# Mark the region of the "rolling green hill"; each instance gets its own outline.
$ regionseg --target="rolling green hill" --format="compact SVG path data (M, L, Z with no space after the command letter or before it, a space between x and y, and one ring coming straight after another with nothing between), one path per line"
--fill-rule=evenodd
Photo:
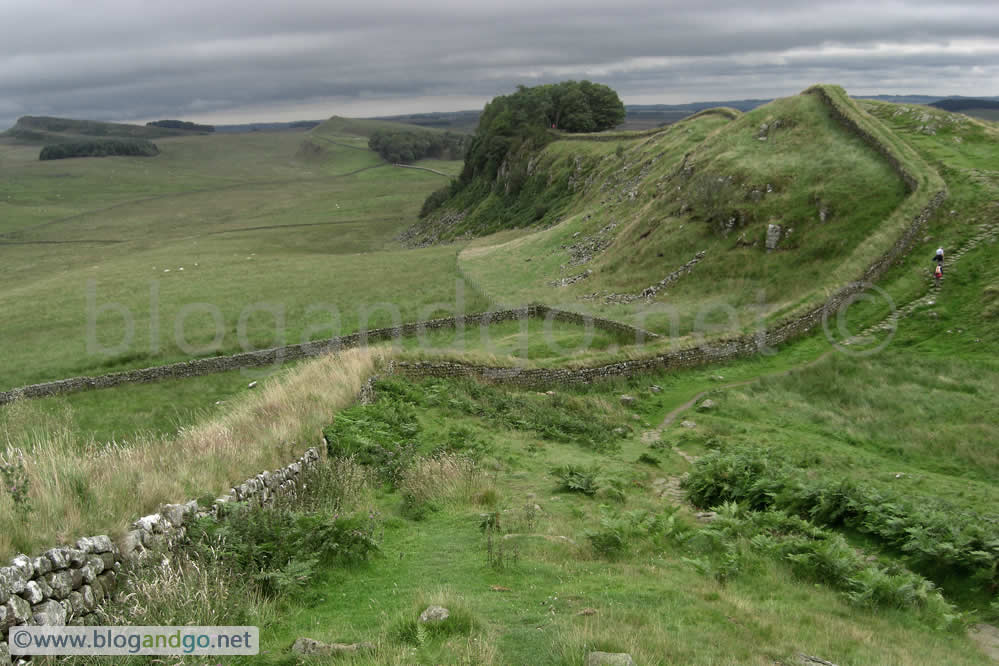
M334 118L310 136L323 153L296 156L303 136L287 133L166 137L156 159L36 161L37 147L0 141L0 346L6 353L0 386L149 365L238 349L244 338L257 347L357 330L371 305L371 325L428 318L451 306L460 289L468 311L535 300L642 324L668 336L638 348L603 333L590 340L579 328L513 322L325 356L250 377L233 373L15 402L0 409L0 441L22 456L26 501L0 488L0 553L35 552L84 534L115 533L163 503L213 497L264 469L275 469L316 444L328 454L298 495L253 518L233 520L211 539L190 528L194 554L148 570L109 617L119 624L259 624L262 653L233 663L288 664L302 659L289 648L298 637L375 646L345 659L356 664L444 663L580 665L593 650L630 653L639 664L986 664L999 615L999 453L999 363L999 131L992 124L921 106L850 100L836 87L822 86L747 112L704 112L663 130L553 137L543 150L509 162L473 209L447 208L411 231L412 250L399 245L425 197L447 179L430 171L392 168L366 147L373 123ZM643 374L580 385L518 386L453 378L459 361L490 365L491 380L523 378L518 370L614 364L800 313L859 276L923 213L926 223L876 281L883 297L854 303L831 333L818 332L756 355L694 367L648 367ZM103 345L121 341L126 311L136 332L128 353L96 354L87 347L89 294L103 310L93 331ZM443 359L442 377L402 378L399 363ZM417 619L430 603L450 608L450 619L428 628ZM943 284L929 280L932 251L942 245L948 253ZM355 404L360 387L376 373L373 402ZM223 321L223 340L213 349L213 306ZM459 161L422 163L456 175ZM178 343L176 321L197 350Z
M681 336L706 325L737 331L759 321L788 315L837 286L858 278L879 253L886 251L941 183L921 158L898 145L906 170L922 182L906 183L897 169L836 118L831 107L818 94L808 93L772 102L745 114L700 114L659 132L586 137L555 141L530 159L527 179L518 197L507 197L505 177L500 176L490 197L471 210L447 209L418 228L424 240L510 223L531 228L513 239L488 237L475 241L461 253L459 263L466 276L490 297L503 302L556 302L615 318L649 322L654 330L670 329ZM873 128L881 124L843 96L838 98L858 119ZM649 314L658 306L669 306L673 314ZM886 145L891 145L891 133L880 127Z

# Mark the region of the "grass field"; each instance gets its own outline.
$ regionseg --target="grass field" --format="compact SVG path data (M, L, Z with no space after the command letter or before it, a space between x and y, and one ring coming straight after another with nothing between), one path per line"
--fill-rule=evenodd
M428 317L427 304L455 304L457 272L453 247L401 253L393 239L414 217L423 197L443 180L439 175L417 170L393 169L368 150L333 145L317 160L298 161L294 155L304 136L298 133L255 133L160 140L162 154L154 159L118 158L37 162L37 147L0 144L0 277L8 287L0 297L5 316L0 326L0 346L18 351L5 367L0 383L4 388L75 375L160 364L193 356L292 343L356 331L367 317L369 328ZM130 344L122 345L128 329L122 313L102 306L118 303L129 313L136 333ZM487 304L470 290L464 296L467 311L481 311ZM192 310L183 325L185 345L178 344L177 326L183 309ZM88 317L94 318L92 342L88 350ZM245 332L245 344L238 339L241 326ZM158 341L152 327L161 327ZM112 354L96 352L118 347Z
M387 359L451 358L545 366L605 362L654 352L599 332L589 342L577 326L505 323L489 329L488 345L477 328L301 362L260 378L231 373L20 402L0 410L0 444L24 455L28 503L0 493L0 553L31 552L86 533L115 532L161 503L218 494L239 479L279 466L326 433L336 448L301 505L276 508L305 520L354 519L379 547L368 558L289 561L308 586L275 594L259 584L258 571L204 549L143 577L114 617L138 624L260 624L264 651L252 663L296 663L288 648L297 637L376 644L375 653L342 659L346 663L580 664L591 649L630 652L639 664L793 664L803 653L841 664L991 664L965 630L974 623L999 621L995 582L999 416L993 398L999 387L999 276L993 237L948 266L942 288L902 321L887 348L874 355L834 353L821 333L786 346L775 355L540 394L459 382L382 382L375 405L351 406L360 384ZM371 124L336 119L308 137L323 149L299 152L306 135L291 133L161 139L158 158L36 162L37 149L0 142L0 263L3 349L17 350L4 365L3 386L188 358L174 339L173 322L185 303L215 303L224 321L223 351L236 351L239 316L253 302L285 305L285 342L329 335L335 326L313 304L336 304L342 333L358 328L362 305L394 303L402 321L426 318L455 305L455 280L462 277L467 311L530 299L571 307L592 290L639 290L668 258L671 267L711 241L709 257L667 294L686 333L700 305L744 305L760 284L781 294L768 312L795 307L865 252L865 239L889 232L877 224L905 205L898 179L864 145L843 136L807 95L733 119L707 115L649 138L552 143L544 159L568 169L579 156L603 166L564 222L548 229L511 230L463 244L403 251L395 239L442 176L382 166L364 144ZM939 172L950 193L910 255L879 283L899 306L927 294L929 258L939 244L952 253L999 215L999 137L991 125L918 109L864 101L863 107L899 145ZM690 150L697 174L738 174L740 182L779 185L759 202L760 217L817 215L819 202L836 201L826 226L794 224L802 246L768 255L670 212L681 202L627 197L626 189L662 180ZM96 280L96 304L123 302L136 317L134 348L108 358L86 353L86 280ZM720 516L703 524L685 501L680 477L690 473L689 497L743 492L738 480L749 459L784 473L780 492L747 492L739 507L710 505ZM563 290L546 283L587 267L562 270L568 246L614 222L617 247L592 261L600 273ZM845 501L861 512L893 511L913 534L932 534L903 548L863 520L834 516ZM273 314L258 312L246 319L249 341L260 347L278 343ZM851 307L845 322L854 333L886 317L884 301ZM970 560L994 563L990 574L957 558L967 532L986 534L985 547ZM150 285L157 285L163 329L158 350L149 351ZM432 630L416 624L417 614L430 602L450 607L453 619ZM187 339L204 345L215 328L203 312L188 319ZM597 305L600 313L639 322L645 313L635 306ZM97 328L105 346L121 335L121 326L109 310ZM759 125L778 117L789 125L760 142ZM394 312L383 306L370 325L390 324ZM459 164L428 163L456 174ZM642 182L633 179L657 156Z

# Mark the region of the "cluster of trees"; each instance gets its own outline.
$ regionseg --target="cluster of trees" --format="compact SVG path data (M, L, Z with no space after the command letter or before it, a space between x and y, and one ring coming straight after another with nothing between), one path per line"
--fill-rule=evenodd
M468 135L445 132L441 133L417 130L382 130L374 131L369 138L368 146L386 160L393 163L408 163L426 158L449 159L463 159L470 139Z
M215 131L215 127L211 125L205 125L179 120L159 120L146 123L146 125L152 127L158 127L170 129L175 129L198 132L205 133L211 133Z
M54 144L46 146L40 151L39 160L50 160L80 157L130 156L154 156L160 154L157 146L149 141L138 139L103 139L90 141Z
M524 170L513 163L540 149L554 138L551 129L569 132L595 132L610 129L620 124L625 119L625 108L617 93L607 86L584 80L563 82L532 87L519 86L513 94L496 97L486 105L479 119L479 123L465 156L465 164L457 183L431 195L424 204L421 214L425 216L477 182L476 191L485 192L494 186L499 169L506 161L518 180L506 189L509 194L517 194ZM475 203L462 199L462 205Z
M609 87L585 81L569 81L532 87L519 86L514 94L497 97L487 104L481 116L477 130L467 156L462 181L468 182L478 175L493 179L507 154L522 147L539 148L551 140L550 128L574 133L602 131L613 128L625 119L625 108L616 92Z

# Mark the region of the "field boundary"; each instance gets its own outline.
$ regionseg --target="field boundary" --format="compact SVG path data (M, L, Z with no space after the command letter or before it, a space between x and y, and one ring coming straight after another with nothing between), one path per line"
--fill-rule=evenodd
M312 446L296 460L283 468L258 474L233 487L207 507L202 507L196 499L183 504L165 504L155 513L135 520L128 531L117 542L107 535L81 537L71 546L56 546L33 558L22 554L14 557L8 567L0 568L0 600L6 601L4 620L0 625L0 664L5 654L10 629L28 624L81 626L99 623L101 618L95 611L100 603L112 597L124 578L134 575L141 565L158 563L155 556L176 550L183 545L187 526L196 519L206 517L221 518L227 505L240 502L256 507L269 505L279 496L292 496L303 489L301 475L313 469L320 459L320 451Z
M453 329L463 326L489 326L497 323L527 319L538 319L548 322L556 321L590 327L634 340L636 344L661 337L658 334L620 322L553 308L538 303L528 306L413 322L316 341L229 355L196 359L165 365L92 376L83 376L30 385L0 392L0 405L11 403L18 399L44 397L84 390L106 388L133 383L147 383L164 379L194 377L241 369L279 365L283 363L389 340L399 340L403 337L422 336L429 331Z

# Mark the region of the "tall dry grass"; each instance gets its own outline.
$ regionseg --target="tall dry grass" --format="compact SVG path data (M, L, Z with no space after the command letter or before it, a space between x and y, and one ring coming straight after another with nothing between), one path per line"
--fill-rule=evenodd
M15 411L0 429L0 452L14 458L21 456L28 489L26 507L22 508L8 491L0 492L0 559L21 552L31 553L87 535L102 533L121 534L135 518L155 511L160 504L224 493L230 486L262 471L286 465L320 439L320 428L328 423L335 411L354 402L363 382L374 372L382 357L374 350L353 350L312 360L266 382L257 392L249 393L224 413L184 429L171 438L140 435L130 442L97 445L94 441L82 441L66 419L47 417L28 401L7 407Z

